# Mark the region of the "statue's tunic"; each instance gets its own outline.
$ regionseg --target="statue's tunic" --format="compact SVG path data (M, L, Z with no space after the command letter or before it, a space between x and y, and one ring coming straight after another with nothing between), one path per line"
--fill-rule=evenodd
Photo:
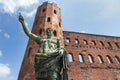
M41 46L37 54L36 53L35 62L35 67L36 77L39 79L45 79L46 77L46 79L50 78L48 79L52 80L52 78L56 79L61 80L60 77L61 79L60 75L61 69L63 65L63 54L64 52L61 52L63 51L65 50L62 50L64 49L60 47L60 40L58 39L53 38L55 39L40 39L39 42ZM60 49L61 51L60 53Z

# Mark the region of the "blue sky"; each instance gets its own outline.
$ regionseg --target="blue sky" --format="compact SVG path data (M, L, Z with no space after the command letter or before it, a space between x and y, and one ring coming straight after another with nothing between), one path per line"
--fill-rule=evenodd
M24 33L19 22L18 21L18 15L20 11L23 15L30 29L32 28L32 26L37 7L45 1L46 0L0 0L0 80L17 80L18 75L23 58L25 50L27 45L28 39ZM61 9L62 21L63 30L68 31L96 34L114 36L120 36L120 0L49 0L50 2L54 2L58 4L58 5Z

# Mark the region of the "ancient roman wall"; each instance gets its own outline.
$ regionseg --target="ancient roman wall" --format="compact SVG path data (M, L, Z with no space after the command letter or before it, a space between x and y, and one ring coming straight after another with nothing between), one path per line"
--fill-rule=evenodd
M105 36L101 35L97 35L81 33L71 32L64 31L64 38L65 48L68 50L69 54L69 59L70 67L69 72L70 80L120 80L120 37Z

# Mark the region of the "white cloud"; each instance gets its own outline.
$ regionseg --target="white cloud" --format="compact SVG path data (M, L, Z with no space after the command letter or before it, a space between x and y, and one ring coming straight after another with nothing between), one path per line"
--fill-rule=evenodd
M38 3L40 1L36 0L0 0L0 11L2 11L8 13L15 13L15 10L16 12L19 8L26 9L33 5L34 4Z
M10 35L8 33L4 33L4 37L6 38L10 38Z
M0 50L0 58L2 55L2 50Z
M11 72L10 68L8 64L1 64L0 62L0 78L9 76Z
M12 0L0 0L0 6L1 4L0 8L1 6L0 10L1 9L5 12L10 13L8 12L13 13L14 13L16 5L14 1Z
M31 17L34 15L35 15L35 14L37 10L38 9L35 9L30 12L22 12L23 16L24 14L25 16L30 18Z
M37 0L16 0L18 1L15 0L18 5L19 3L18 7L26 8L29 7L34 4L40 2Z

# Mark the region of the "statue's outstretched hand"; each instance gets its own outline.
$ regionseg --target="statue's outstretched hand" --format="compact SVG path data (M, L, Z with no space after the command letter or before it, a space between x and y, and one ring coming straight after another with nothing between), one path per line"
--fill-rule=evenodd
M22 15L21 14L20 12L19 14L19 20L22 24L24 21L24 19Z

